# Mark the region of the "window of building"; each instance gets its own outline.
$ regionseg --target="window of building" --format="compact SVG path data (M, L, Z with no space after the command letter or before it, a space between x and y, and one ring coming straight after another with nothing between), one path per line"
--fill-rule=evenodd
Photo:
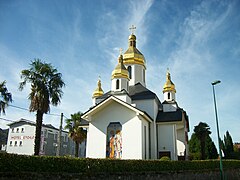
M117 79L116 82L116 89L119 89L119 79Z
M12 134L14 132L14 128L12 128Z
M16 140L14 146L17 146L17 142Z
M127 69L129 73L129 78L132 79L132 67L130 66L129 65Z
M47 129L45 129L44 132L44 137L47 138Z
M22 141L20 141L19 144L19 146L22 146Z
M65 142L68 142L68 135L65 135Z
M17 128L16 132L18 133L19 132L19 128Z
M12 141L10 141L10 146L12 146Z
M58 136L57 132L55 135L54 133L54 140L57 140Z
M21 128L21 132L23 133L24 132L24 128Z
M143 68L143 81L145 84L145 70Z
M170 99L170 93L168 91L168 99Z

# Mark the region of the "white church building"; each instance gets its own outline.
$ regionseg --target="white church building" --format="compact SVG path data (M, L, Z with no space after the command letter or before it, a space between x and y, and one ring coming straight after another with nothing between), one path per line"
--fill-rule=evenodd
M176 100L176 91L175 86L171 79L169 71L167 71L166 78L166 82L163 88L163 102L160 101L156 94L147 88L145 80L146 66L146 62L144 56L136 47L136 36L132 33L129 37L129 46L127 50L124 54L120 54L116 68L112 71L111 82L111 90L106 93L104 93L101 87L101 81L98 79L98 86L93 95L93 105L88 111L83 114L82 118L87 121L87 134L86 157L93 158L139 159L158 159L164 156L168 156L172 160L185 160L188 156L188 143L189 121L186 111L179 107Z

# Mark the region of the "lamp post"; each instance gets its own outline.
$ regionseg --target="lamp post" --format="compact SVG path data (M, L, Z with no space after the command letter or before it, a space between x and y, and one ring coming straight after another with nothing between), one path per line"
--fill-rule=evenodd
M214 87L217 83L218 84L222 82L220 80L216 80L218 81L215 81L211 83L213 88L213 95L214 101L215 113L216 119L217 133L219 148L220 164L220 172L221 180L223 180L223 169L222 160L222 156L220 142L219 127L218 123L217 108L216 102L215 91Z

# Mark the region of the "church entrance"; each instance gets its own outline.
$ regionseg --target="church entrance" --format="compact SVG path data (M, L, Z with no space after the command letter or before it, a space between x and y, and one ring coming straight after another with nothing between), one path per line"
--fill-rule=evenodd
M122 125L118 122L112 122L108 125L107 129L106 150L106 157L108 158L117 159L121 159L122 157Z

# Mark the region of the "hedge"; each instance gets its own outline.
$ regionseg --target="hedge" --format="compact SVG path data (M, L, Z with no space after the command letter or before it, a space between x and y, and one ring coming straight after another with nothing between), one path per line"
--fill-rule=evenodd
M83 158L83 159L67 157L33 156L20 155L12 154L0 153L0 172L11 172L15 173L20 172L33 172L64 173L82 173L86 174L109 173L115 173L128 172L132 173L137 172L168 172L191 171L197 171L214 170L219 169L219 160L189 161L170 161L148 160L125 160L103 159L95 159ZM240 160L224 160L223 165L224 169L235 169L240 168Z

